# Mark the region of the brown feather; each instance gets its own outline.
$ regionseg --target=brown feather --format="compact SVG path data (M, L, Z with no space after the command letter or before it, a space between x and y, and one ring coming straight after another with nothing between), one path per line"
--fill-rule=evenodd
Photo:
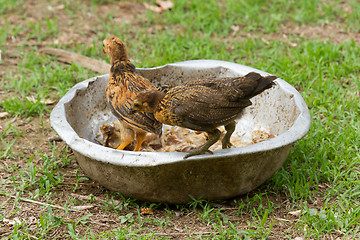
M130 110L133 100L139 92L148 89L152 89L154 88L151 82L147 79L140 75L135 71L135 67L129 60L125 44L117 37L112 36L107 38L103 41L104 46L104 50L111 58L111 65L109 77L109 80L105 89L108 104L113 114L121 121L125 122L128 125L121 125L126 126L131 129L136 133L150 132L159 135L161 135L162 124L156 120L153 114L149 113L142 113L130 114ZM135 139L125 139L128 141L132 141Z
M155 90L147 90L138 94L135 100L137 104L134 108L136 110L154 113L157 120L165 124L184 127L199 131L212 131L219 126L230 124L239 116L244 109L252 104L249 99L274 85L273 81L278 77L273 76L263 77L259 73L252 72L242 77L195 80L176 87L172 88L165 93Z

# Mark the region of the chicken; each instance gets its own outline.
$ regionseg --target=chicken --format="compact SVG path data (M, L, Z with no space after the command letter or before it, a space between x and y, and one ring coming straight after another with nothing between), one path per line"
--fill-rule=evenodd
M273 86L273 81L278 77L272 76L262 77L259 73L251 72L242 77L231 78L196 80L184 84L170 89L167 93L159 91L155 89L151 89L140 92L133 101L132 112L143 112L154 113L155 118L162 123L174 126L178 126L200 131L204 131L208 134L208 138L207 142L198 148L189 151L185 158L210 152L209 147L218 141L221 133L217 127L221 126L225 127L226 133L222 140L222 148L231 148L230 138L235 129L235 121L240 115L244 108L252 104L250 99L256 95Z
M144 140L148 132L161 136L162 130L162 124L155 119L153 113L142 113L130 114L130 109L134 98L140 91L148 89L155 89L149 80L135 72L135 66L130 62L125 44L118 38L114 36L106 38L103 42L103 52L108 54L110 57L111 66L109 80L106 87L106 96L108 104L112 112L118 119L120 121L121 143L117 148L118 150L122 150L136 139L136 145L133 151L139 151Z

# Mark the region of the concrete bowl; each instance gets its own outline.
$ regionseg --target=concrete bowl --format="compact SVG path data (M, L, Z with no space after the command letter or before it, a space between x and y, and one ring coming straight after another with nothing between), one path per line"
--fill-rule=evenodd
M264 127L272 134L277 136L268 140L246 146L214 151L214 155L208 154L183 159L185 152L144 152L122 151L102 146L96 140L101 134L99 128L103 123L116 120L107 106L105 96L105 88L109 75L102 75L81 82L72 87L53 109L50 118L52 126L59 135L72 149L80 166L87 176L109 189L119 192L126 196L148 201L177 204L191 201L191 197L213 200L229 198L249 192L263 183L269 178L281 167L288 155L293 143L300 139L308 132L310 125L310 116L306 103L296 89L282 79L275 80L276 86L251 99L254 104L245 109L243 115L238 121L234 134L250 133L256 129ZM200 78L241 76L253 71L257 72L265 76L270 74L253 68L233 63L213 60L195 60L170 64L153 68L136 70L156 85L177 85L187 81Z

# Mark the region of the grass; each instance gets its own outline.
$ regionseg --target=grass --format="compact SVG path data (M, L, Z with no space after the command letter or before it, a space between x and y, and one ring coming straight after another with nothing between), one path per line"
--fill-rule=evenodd
M105 6L114 6L119 3L115 1L92 1L72 4L68 1L53 0L49 3L39 1L39 7L65 5L57 14L45 9L39 16L33 16L25 7L25 1L2 0L0 6L0 48L2 52L0 67L7 68L10 60L16 60L16 64L5 71L0 81L1 88L9 94L0 98L0 111L10 112L10 117L1 122L0 137L0 157L4 163L0 167L0 172L3 180L0 184L0 196L4 201L0 203L0 229L8 229L4 221L19 216L27 200L42 202L48 205L35 204L33 208L36 220L22 219L11 225L11 231L0 231L1 238L16 239L50 239L54 238L83 239L168 239L176 238L203 239L293 239L298 236L308 239L326 239L333 235L343 239L354 239L359 237L360 204L359 171L360 156L359 152L360 112L359 90L360 48L356 39L348 39L339 43L330 39L318 39L294 34L282 37L283 26L304 28L326 24L340 26L343 31L359 32L359 26L355 23L359 16L360 5L357 0L341 1L285 1L281 0L265 1L209 1L205 4L201 1L176 1L173 9L160 14L142 9L131 22L116 23L117 12ZM130 56L137 67L151 67L173 62L195 59L215 59L235 62L251 66L277 75L298 88L309 107L312 118L311 128L307 136L295 144L283 167L264 184L247 195L225 201L210 201L195 199L188 204L172 206L139 201L99 187L83 175L68 150L57 144L49 144L46 151L40 147L28 154L22 153L20 147L26 136L27 130L7 123L15 117L31 122L36 118L47 119L51 108L43 102L48 99L60 99L73 84L98 74L74 64L69 65L59 64L54 57L45 56L37 50L45 43L50 46L63 48L95 58L109 61L101 52L101 41L111 34L118 35L127 43ZM77 41L54 41L62 39L64 33L79 33ZM73 212L74 206L94 206L90 210ZM44 139L51 130L42 123L40 128ZM155 214L143 215L142 208L151 208ZM10 16L18 16L18 24L12 24ZM103 223L99 221L99 216L111 218ZM300 214L294 216L288 213L296 211ZM28 100L28 96L33 96L35 101ZM90 21L89 28L83 27ZM64 233L60 238L58 232ZM86 186L92 189L85 191Z
M14 156L12 153L12 147L17 139L21 136L23 132L18 132L14 127L9 124L5 131L1 132L0 135L0 139L2 143L1 154L0 158L5 158L3 159L10 158L14 158ZM9 134L15 134L15 135L14 139L10 140L10 141L5 139L4 137L7 135L11 135Z

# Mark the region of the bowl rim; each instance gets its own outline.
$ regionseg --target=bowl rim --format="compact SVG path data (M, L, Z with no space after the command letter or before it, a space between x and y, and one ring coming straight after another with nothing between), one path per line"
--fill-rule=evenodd
M86 89L90 82L96 81L99 78L108 77L109 73L85 80L73 86L60 100L53 109L50 115L51 126L66 143L70 148L84 156L95 160L120 166L133 167L144 167L161 165L166 164L172 164L185 161L195 161L218 158L217 159L249 154L273 150L293 143L302 138L309 131L311 122L310 114L307 106L304 100L300 94L295 88L285 81L279 78L275 80L282 90L293 95L294 101L300 112L299 115L289 130L271 139L246 146L219 150L215 151L211 154L198 155L187 159L182 158L187 154L183 152L137 152L122 150L117 150L94 143L78 136L78 135L66 119L65 108L66 103L70 102L76 95L76 92ZM204 69L218 67L228 68L232 71L243 75L248 72L254 71L264 76L272 75L266 72L247 66L230 62L215 60L192 60L174 63L151 68L138 68L138 70L145 71L151 71L168 67L174 67Z

